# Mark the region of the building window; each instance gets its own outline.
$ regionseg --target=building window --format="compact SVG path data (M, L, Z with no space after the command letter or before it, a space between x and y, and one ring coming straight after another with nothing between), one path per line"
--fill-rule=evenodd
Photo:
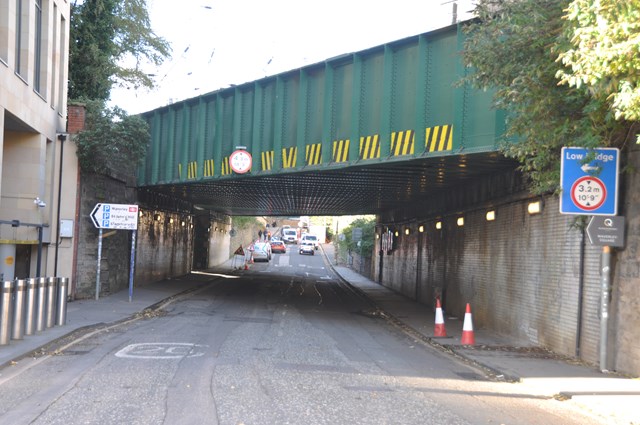
M42 0L35 0L35 13L34 17L35 31L34 65L34 90L39 93L41 92L41 69L42 63L41 59L42 51L42 38L43 34L42 27Z
M6 64L8 62L9 32L9 4L10 0L0 0L0 60Z
M65 105L66 81L67 75L66 71L67 61L65 46L66 48L68 41L66 22L66 19L61 16L59 23L59 37L58 60L57 67L58 71L57 104L57 109L59 113L63 113L65 110Z
M28 16L28 4L25 3L26 0L16 0L16 15L15 48L16 46L15 55L15 72L26 80L26 69L28 68L27 57L23 54L23 50L28 52L28 24L24 17Z

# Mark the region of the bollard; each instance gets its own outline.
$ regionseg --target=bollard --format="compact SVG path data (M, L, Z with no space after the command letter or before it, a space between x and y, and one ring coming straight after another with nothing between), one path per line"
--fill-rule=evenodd
M48 277L47 280L47 291L46 316L46 320L45 324L46 328L50 328L54 326L55 320L56 294L58 278L54 277Z
M11 331L12 305L12 291L13 281L2 281L2 291L0 301L0 345L5 345L9 344Z
M37 299L37 278L29 278L27 281L26 304L25 313L25 325L24 334L28 336L34 334L35 330L36 321Z
M57 297L57 304L56 325L61 326L65 325L66 321L67 303L69 280L69 278L58 278L59 280L58 290Z
M16 279L14 284L13 305L13 317L11 338L15 340L20 340L24 338L25 314L25 300L27 283L25 279Z
M36 323L36 331L39 332L45 330L45 317L47 300L46 295L47 297L46 285L47 287L47 279L44 277L39 277L37 285L37 300Z

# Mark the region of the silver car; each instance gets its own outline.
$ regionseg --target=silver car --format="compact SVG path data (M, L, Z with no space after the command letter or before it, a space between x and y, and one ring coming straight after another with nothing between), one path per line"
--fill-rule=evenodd
M253 246L253 251L252 255L254 261L263 261L267 262L271 260L272 255L270 243L266 242L256 242Z
M313 242L308 241L304 241L300 243L299 248L299 254L308 254L313 255L315 254L315 250Z

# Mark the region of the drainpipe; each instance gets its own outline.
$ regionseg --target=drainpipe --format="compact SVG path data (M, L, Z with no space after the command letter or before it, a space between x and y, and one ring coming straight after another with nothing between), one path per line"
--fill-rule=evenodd
M62 181L63 169L63 165L64 143L66 139L66 134L59 134L57 137L61 143L60 154L59 177L57 210L56 219L56 242L55 246L54 267L54 277L58 276L57 270L58 266L58 261L60 238L60 228L61 206Z

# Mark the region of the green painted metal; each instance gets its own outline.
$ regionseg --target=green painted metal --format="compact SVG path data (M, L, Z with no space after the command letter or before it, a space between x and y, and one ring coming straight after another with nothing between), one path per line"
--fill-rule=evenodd
M151 127L151 141L148 154L138 173L140 186L237 177L229 168L228 157L239 146L245 146L253 157L252 175L304 171L318 167L345 167L356 164L406 160L435 156L451 156L474 152L491 152L496 150L496 142L504 130L504 113L490 109L492 93L478 91L457 83L466 71L458 55L465 37L456 25L397 41L249 83L217 91L152 111L143 115Z

